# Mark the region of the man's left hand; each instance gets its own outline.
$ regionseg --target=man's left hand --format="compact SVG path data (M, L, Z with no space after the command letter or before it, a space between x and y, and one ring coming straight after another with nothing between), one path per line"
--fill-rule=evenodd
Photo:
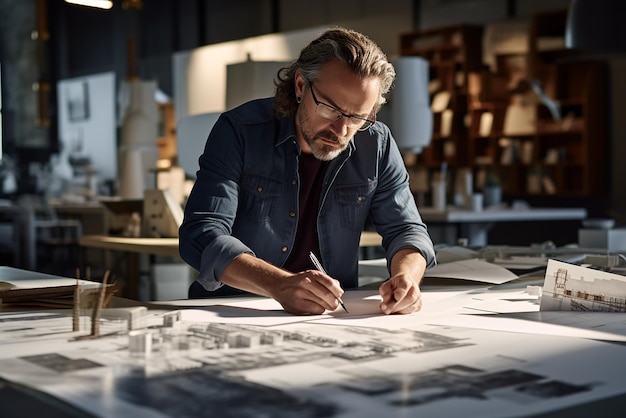
M423 277L426 266L426 261L422 255L416 250L412 249L404 249L397 252L393 257L391 261L391 268L392 276L380 286L379 290L382 300L380 307L381 311L385 314L408 314L416 312L420 310L422 306L422 300L419 285Z
M416 312L420 310L422 305L421 291L415 280L404 275L397 275L389 279L381 285L379 290L382 300L380 307L381 311L385 314L408 314Z

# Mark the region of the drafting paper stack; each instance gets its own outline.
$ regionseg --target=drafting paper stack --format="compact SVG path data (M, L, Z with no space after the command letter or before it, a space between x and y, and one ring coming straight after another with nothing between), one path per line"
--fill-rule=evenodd
M19 286L8 282L0 282L0 305L14 307L33 307L56 308L72 308L74 305L74 299L76 292L76 284L72 284L53 286L34 285L34 286L25 285L26 283L20 282ZM80 282L80 291L81 305L84 306L93 302L98 295L103 284L81 280ZM109 300L113 293L114 289L113 285L107 285L105 292L105 300Z

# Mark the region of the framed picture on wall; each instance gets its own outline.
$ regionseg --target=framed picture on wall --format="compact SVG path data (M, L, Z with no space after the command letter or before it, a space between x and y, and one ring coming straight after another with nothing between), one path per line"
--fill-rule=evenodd
M89 87L87 81L76 81L78 82L68 83L66 85L67 109L70 122L73 122L88 120L90 116L89 101Z
M102 181L117 179L118 174L117 163L117 127L116 100L116 78L114 72L106 72L57 81L58 136L61 149L71 154L72 162L85 167L88 161L92 177Z

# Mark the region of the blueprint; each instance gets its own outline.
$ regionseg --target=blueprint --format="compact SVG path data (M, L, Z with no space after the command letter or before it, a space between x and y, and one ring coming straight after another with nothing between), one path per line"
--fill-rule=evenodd
M222 306L183 309L145 310L142 322L134 309L132 330L121 311L102 315L99 338L84 338L90 327L90 317L82 315L80 331L72 331L71 311L0 312L0 377L49 394L95 416L108 417L288 417L405 417L410 416L451 417L463 410L463 417L507 417L528 416L625 393L626 347L592 339L508 331L444 324L447 319L472 316L442 308L449 299L463 312L463 296L470 302L475 292L446 292L440 296L425 297L426 308L417 314L385 316L376 312L377 296L358 296L362 303L357 314L333 313L309 317L296 317L279 312L271 301L262 305ZM346 292L345 303L357 307L355 299Z

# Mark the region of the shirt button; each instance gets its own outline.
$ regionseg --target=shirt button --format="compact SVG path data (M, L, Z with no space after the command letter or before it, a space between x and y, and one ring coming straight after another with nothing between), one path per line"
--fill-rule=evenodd
M291 183L293 184L291 185L296 185L297 184L297 180L296 179L292 179Z
M290 217L294 217L296 215L295 211L290 211L289 213Z
M281 249L282 252L285 253L287 252L288 248L287 246L282 246Z
M261 192L263 191L263 187L261 186L257 186L257 192Z
M362 196L358 196L357 199L358 202L362 202L363 201L363 197Z

